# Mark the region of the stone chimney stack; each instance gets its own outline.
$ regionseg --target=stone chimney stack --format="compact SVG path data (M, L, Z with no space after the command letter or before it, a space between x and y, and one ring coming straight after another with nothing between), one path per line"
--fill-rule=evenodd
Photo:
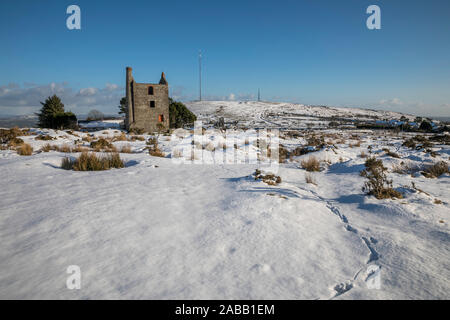
M130 126L134 121L134 117L132 101L132 81L133 83L132 68L130 67L126 67L126 92L127 110L128 110L125 121L126 127L129 128Z

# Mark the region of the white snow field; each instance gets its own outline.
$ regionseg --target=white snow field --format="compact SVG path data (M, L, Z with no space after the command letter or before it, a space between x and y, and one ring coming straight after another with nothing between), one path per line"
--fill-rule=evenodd
M59 167L64 157L77 157L80 153L42 152L43 145L90 145L80 138L118 137L122 132L110 128L93 133L31 129L30 135L19 137L34 147L32 156L19 156L13 147L0 152L0 299L450 299L450 177L448 173L436 178L426 178L418 172L403 175L392 170L403 161L414 167L449 160L450 146L436 143L431 147L435 154L402 146L403 141L414 134L361 130L322 130L302 132L299 138L281 134L280 143L289 150L306 145L307 134L323 135L335 141L318 151L288 158L275 173L283 179L279 185L269 185L253 177L257 164L177 163L176 151L180 144L175 135L157 137L165 158L149 156L145 142L126 136L129 141L112 142L118 148L129 145L133 153L120 153L126 168L92 172L64 170ZM365 179L358 174L364 167L365 159L360 157L362 151L369 153L369 149L387 167L395 189L403 193L404 198L379 200L360 191ZM66 287L67 267L75 264L81 268L81 290L70 290ZM234 150L238 159L244 159L247 151L245 133L238 133ZM308 173L299 164L312 156L322 161L320 172ZM204 145L194 146L210 158L222 151L207 146L215 140L210 136ZM57 139L48 141L35 140L37 134L49 135ZM204 110L213 109L222 102L203 103ZM384 148L397 152L400 158L389 156ZM305 175L310 175L316 184L306 182ZM254 113L249 122L260 116ZM141 135L146 141L152 136ZM198 106L193 109L200 115Z

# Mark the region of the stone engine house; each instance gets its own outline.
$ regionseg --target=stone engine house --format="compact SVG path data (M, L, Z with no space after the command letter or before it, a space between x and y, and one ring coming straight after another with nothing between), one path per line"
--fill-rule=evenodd
M161 130L165 130L169 129L169 104L168 85L163 71L159 84L143 83L138 83L134 81L131 67L126 67L126 91L127 111L125 122L125 128L128 130L139 129L145 132L155 132Z

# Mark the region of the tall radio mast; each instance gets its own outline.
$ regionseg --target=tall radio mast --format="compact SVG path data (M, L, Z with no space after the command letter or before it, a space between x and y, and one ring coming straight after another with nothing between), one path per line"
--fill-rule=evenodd
M202 60L202 54L200 49L199 52L199 101L202 101L202 73L201 75L202 69L202 64L201 66Z

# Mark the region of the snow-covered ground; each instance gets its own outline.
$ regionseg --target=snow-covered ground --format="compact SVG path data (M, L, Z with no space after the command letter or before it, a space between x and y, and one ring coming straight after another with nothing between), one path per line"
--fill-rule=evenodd
M450 176L446 174L432 180L419 174L405 175L392 172L392 168L403 161L414 167L449 160L450 146L433 144L434 157L422 150L413 150L400 145L413 134L393 134L381 131L335 130L299 132L297 137L281 134L280 143L289 150L304 146L309 135L315 133L333 142L318 151L288 158L275 172L283 181L274 187L253 178L257 164L209 162L201 164L200 158L217 159L227 152L235 152L235 159L244 161L257 145L245 132L233 132L233 147L219 148L221 133L206 131L206 141L192 146L201 156L193 161L177 161L184 156L175 151L191 144L181 140L181 133L158 137L159 146L167 156L163 158L150 156L145 148L149 135L142 135L144 142L127 135L128 141L112 142L119 149L125 145L131 146L132 153L120 153L126 168L95 172L66 171L59 167L65 156L76 157L80 153L39 152L44 145L90 145L81 138L93 139L118 137L122 132L112 128L92 133L31 129L32 135L20 137L35 148L32 156L19 156L15 150L0 150L0 298L5 299L145 299L450 299ZM405 198L380 200L364 195L361 188L365 180L359 173L364 167L363 151L368 154L370 149L388 168L394 186ZM307 183L300 162L313 156L321 160L322 171L310 174L315 184ZM80 291L66 289L67 269L71 264L79 266L82 274ZM205 115L220 103L190 105L196 113ZM48 141L35 140L36 134L50 135L57 139ZM253 110L247 119L265 118ZM398 154L400 159L387 155L385 147ZM229 102L229 109L238 108L239 104ZM282 111L272 106L272 112Z

